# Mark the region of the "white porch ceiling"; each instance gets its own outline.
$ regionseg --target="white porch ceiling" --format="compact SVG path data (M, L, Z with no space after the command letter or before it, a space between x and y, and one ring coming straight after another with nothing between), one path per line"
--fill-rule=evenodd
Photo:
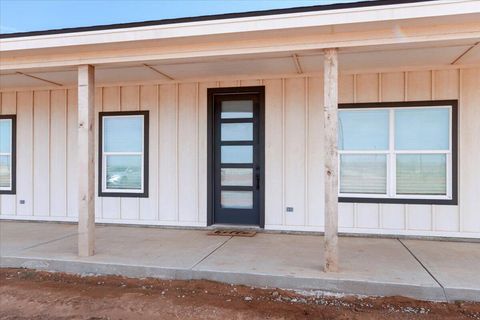
M306 51L302 52L286 52L273 55L241 55L218 58L187 60L176 60L157 62L140 63L125 65L99 65L96 69L96 80L98 84L103 84L145 82L182 81L206 79L218 79L234 77L272 77L276 75L282 76L301 73L310 74L322 71L323 57L321 52ZM403 45L357 48L353 50L343 49L339 50L339 67L341 72L368 72L368 70L387 70L397 68L412 68L426 66L438 67L456 65L473 65L480 64L480 38L475 41L463 41L408 45ZM65 69L39 70L5 71L0 74L0 89L27 88L31 87L76 86L77 74L75 69L70 67ZM298 66L295 61L294 54L298 60Z

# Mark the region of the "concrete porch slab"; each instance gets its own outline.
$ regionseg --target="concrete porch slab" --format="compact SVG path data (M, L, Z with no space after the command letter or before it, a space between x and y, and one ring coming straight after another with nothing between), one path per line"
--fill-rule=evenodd
M409 249L421 262L444 288L448 300L480 300L480 243L439 242L419 240L401 240Z
M16 222L0 222L0 252L1 256L36 246L68 237L75 237L77 233L77 229L76 225L68 224L33 223Z
M407 295L413 297L427 297L432 300L444 300L443 291L436 281L424 270L397 239L347 238L340 238L340 271L336 273L323 273L323 237L319 236L277 234L259 234L253 238L233 238L195 267L193 270L210 273L220 273L222 277L216 276L216 280L227 282L235 281L231 274L242 275L255 275L255 282L249 280L250 284L263 283L262 277L275 275L282 278L275 280L275 286L299 289L317 289L336 292L352 292L365 295ZM247 282L244 276L242 282Z
M0 267L27 267L36 269L84 274L113 274L134 277L154 277L172 279L203 279L264 287L275 287L289 289L318 290L351 294L376 295L399 295L428 300L446 300L444 289L424 267L430 264L421 262L397 239L340 238L341 268L339 273L327 273L322 272L323 256L323 237L311 235L259 234L252 238L208 236L207 231L152 228L105 226L96 228L96 256L81 258L77 256L76 226L63 224L0 222ZM455 277L446 277L455 293L452 297L459 299L480 300L480 285L474 282L467 288ZM480 244L452 243L459 256L467 255L472 246L479 246ZM423 250L429 251L428 246L432 246L432 252L439 251L445 243L430 241ZM479 255L474 254L466 268L480 261ZM433 260L429 263L435 266L438 262ZM425 259L430 259L429 254L424 253Z

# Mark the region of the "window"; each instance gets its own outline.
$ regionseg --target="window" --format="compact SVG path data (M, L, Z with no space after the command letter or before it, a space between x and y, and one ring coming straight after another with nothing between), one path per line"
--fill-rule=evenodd
M100 131L99 150L99 175L101 183L99 186L99 196L124 197L148 197L148 111L140 112L108 112L100 113L99 126Z
M456 204L456 137L457 101L430 101L422 102L356 104L340 105L339 116L338 146L339 152L339 200L346 202L379 202L404 203Z
M15 194L16 170L16 136L16 115L0 115L0 194Z

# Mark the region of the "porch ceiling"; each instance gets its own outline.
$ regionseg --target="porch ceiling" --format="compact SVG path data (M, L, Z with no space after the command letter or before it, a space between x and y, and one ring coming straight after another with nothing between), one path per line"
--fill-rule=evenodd
M236 78L240 79L285 76L304 74L308 75L322 72L323 56L321 51L286 52L271 54L241 55L205 58L187 59L177 59L158 61L141 62L130 64L120 64L96 65L96 78L97 84L102 85L121 83L141 83ZM438 68L457 66L467 66L480 64L480 38L471 40L463 40L367 47L345 48L339 50L340 71L344 73L361 73L373 71L427 67ZM77 81L77 72L75 68L67 67L63 68L37 69L14 71L0 71L0 90L5 90L17 88L62 87L75 86Z

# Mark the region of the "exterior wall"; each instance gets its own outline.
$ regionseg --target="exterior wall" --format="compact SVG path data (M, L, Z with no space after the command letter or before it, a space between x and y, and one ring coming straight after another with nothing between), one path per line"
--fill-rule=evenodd
M293 78L235 81L102 87L96 89L96 113L103 111L150 110L150 197L146 199L126 198L96 198L97 222L161 225L206 226L207 139L207 87L266 85L266 114L265 141L266 171L265 220L267 229L312 231L323 229L323 114L322 79L318 77ZM480 135L480 68L475 69L423 71L345 75L340 76L340 103L445 99L459 99L459 206L340 203L339 224L343 232L480 237L480 144L477 139ZM75 170L76 148L76 89L58 89L33 91L1 92L1 114L17 114L17 195L0 195L0 217L6 219L27 219L63 221L77 221L76 177L80 173ZM286 212L286 206L295 208L293 212Z

